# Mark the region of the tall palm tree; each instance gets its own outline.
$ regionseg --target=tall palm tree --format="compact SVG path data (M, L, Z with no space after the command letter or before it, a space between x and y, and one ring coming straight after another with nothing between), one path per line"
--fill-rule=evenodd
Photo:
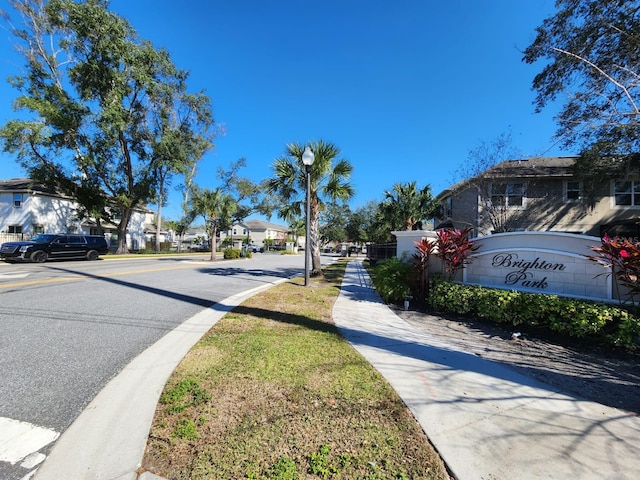
M417 227L421 228L423 220L428 219L434 212L437 205L435 201L432 197L429 184L419 191L415 181L405 184L396 183L391 191L385 191L385 198L382 203L382 211L386 221L390 224L392 230L412 230Z
M219 188L213 190L207 189L196 189L191 200L191 209L193 214L202 216L205 221L205 227L211 242L211 254L210 261L216 260L216 239L218 229L227 227L236 208L237 204L231 196L222 192Z
M345 159L337 159L340 153L340 149L333 144L320 140L304 145L294 143L287 145L284 155L276 159L272 167L274 172L273 176L266 180L266 188L269 193L277 195L283 204L278 210L279 215L289 222L297 218L304 217L304 208L306 200L306 170L301 158L306 146L310 148L314 154L315 159L311 168L310 179L310 216L309 220L310 230L310 245L304 247L311 249L312 259L311 276L321 275L319 232L319 214L324 205L324 199L332 201L340 200L345 201L351 198L354 192L349 180L353 169L352 165Z

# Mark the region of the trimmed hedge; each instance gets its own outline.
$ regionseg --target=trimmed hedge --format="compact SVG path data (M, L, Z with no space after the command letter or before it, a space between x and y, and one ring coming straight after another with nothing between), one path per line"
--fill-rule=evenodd
M243 254L242 250L238 249L234 249L230 247L223 249L223 258L226 259L235 259L242 258ZM244 257L248 258L252 258L252 252L248 250L244 252Z
M429 303L435 311L447 312L500 323L509 323L513 325L536 326L546 327L555 332L578 338L590 338L602 340L612 345L632 350L637 349L640 336L640 318L622 307L606 304L586 301L553 295L521 292L458 284L446 281L437 281L432 284L429 293Z

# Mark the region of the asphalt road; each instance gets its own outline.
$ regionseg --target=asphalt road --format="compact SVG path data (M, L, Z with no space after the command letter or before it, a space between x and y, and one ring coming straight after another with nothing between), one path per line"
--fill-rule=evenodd
M31 464L42 460L59 436L76 418L101 389L135 357L167 333L198 312L231 295L283 278L303 273L304 256L298 255L256 254L252 259L212 262L203 261L204 257L185 259L184 257L54 262L42 264L0 264L0 478L9 480L26 478ZM25 459L24 452L37 452Z

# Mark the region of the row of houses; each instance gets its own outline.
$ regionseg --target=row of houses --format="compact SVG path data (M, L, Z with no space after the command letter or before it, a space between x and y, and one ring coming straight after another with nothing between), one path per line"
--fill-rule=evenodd
M537 157L526 159L504 161L475 176L443 190L436 198L441 206L434 219L435 228L470 228L474 237L512 231L545 231L600 236L606 234L640 238L638 215L640 211L640 167L635 171L611 165L608 176L578 175L574 166L578 157ZM98 233L98 226L93 219L81 218L77 215L77 204L72 199L26 179L0 180L0 235L17 235L29 237L40 232L80 232L94 234ZM238 223L229 230L220 232L220 242L242 241L262 246L268 243L282 247L290 238L288 227L256 219ZM138 208L130 221L127 236L127 244L131 250L144 249L149 242L155 241L154 212L145 208ZM113 246L117 244L117 230L115 225L101 224L102 230ZM208 241L203 230L188 232L184 238L189 242L198 239ZM176 241L175 235L170 230L161 232L161 241ZM302 239L295 239L299 247Z
M78 216L78 206L75 199L25 178L0 180L0 242L18 239L27 239L39 233L76 233L97 234L101 232L114 248L117 248L118 238L117 225L101 222L100 229L95 219ZM268 242L275 246L284 245L288 237L288 227L259 220L248 220L234 226L226 232L221 232L219 241L223 242L226 238L247 240L261 246ZM156 226L154 212L141 206L134 211L127 229L127 246L133 251L151 248L155 245ZM209 242L204 228L188 230L181 240L188 245L194 242ZM172 230L160 230L160 242L177 242L177 237Z
M637 172L626 162L612 163L607 171L608 175L594 175L592 171L577 175L574 166L578 157L542 157L504 161L470 179L465 180L442 191L436 198L441 205L435 219L436 228L454 227L458 229L471 228L474 237L496 233L520 231L543 231L601 236L605 234L640 238L638 215L640 211L640 168Z

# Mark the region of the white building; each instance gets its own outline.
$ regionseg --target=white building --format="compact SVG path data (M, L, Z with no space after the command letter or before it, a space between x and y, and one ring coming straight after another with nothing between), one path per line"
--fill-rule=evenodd
M18 239L27 239L38 233L75 233L98 234L97 222L93 219L81 219L78 215L78 205L74 199L52 190L29 179L19 178L20 179L0 180L0 242ZM145 248L144 225L153 222L153 211L141 208L134 211L128 226L127 235L127 244L130 249L136 250ZM116 225L102 223L102 229L103 233L113 247L117 246L117 229Z
M270 240L273 246L284 248L287 241L289 228L285 226L272 223L260 220L254 219L234 224L229 230L220 232L220 241L222 242L228 238L233 239L233 241L244 241L248 238L248 243L253 243L261 246L265 246L265 240Z

